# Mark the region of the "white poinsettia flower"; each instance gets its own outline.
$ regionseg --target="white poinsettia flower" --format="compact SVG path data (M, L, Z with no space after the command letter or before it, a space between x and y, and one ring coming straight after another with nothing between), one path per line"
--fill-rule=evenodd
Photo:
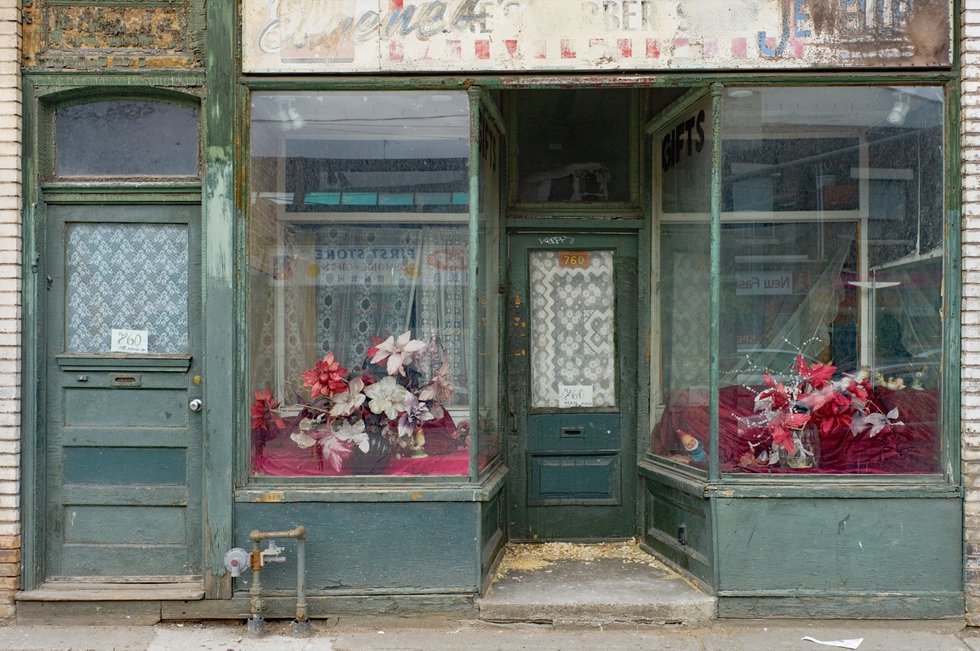
M393 377L389 376L366 388L364 392L369 399L368 405L370 410L376 414L385 414L390 421L396 419L401 412L405 411L405 402L407 397L411 395L406 389L397 383Z
M352 423L343 420L339 427L335 431L335 436L338 440L351 443L355 445L364 453L368 452L370 447L370 441L365 429L364 421L359 421Z
M332 395L333 406L330 410L330 415L336 418L345 417L349 416L363 404L366 398L363 392L364 388L364 381L360 378L356 378L348 382L348 390L343 392Z
M378 364L387 359L387 371L389 376L400 375L405 376L404 366L411 364L413 354L420 352L426 348L426 343L420 340L411 339L411 330L401 334L397 339L390 337L376 347L377 351L371 360L371 364Z

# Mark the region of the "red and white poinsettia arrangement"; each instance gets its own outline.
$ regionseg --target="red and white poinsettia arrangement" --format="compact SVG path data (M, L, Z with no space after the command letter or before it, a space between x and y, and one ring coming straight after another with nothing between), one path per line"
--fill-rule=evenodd
M367 352L369 360L364 368L351 371L341 365L332 352L328 353L312 367L301 374L304 387L309 390L308 398L299 395L291 417L281 415L286 411L273 398L271 390L257 391L251 408L253 440L260 447L277 434L288 431L292 440L301 448L309 449L319 462L341 472L349 459L358 451L365 454L378 446L402 455L424 456L424 424L449 417L443 406L452 398L453 387L450 382L448 357L434 333L428 343L412 338L410 330L396 337L391 336L384 340L377 339Z
M838 429L848 430L855 436L865 434L870 437L889 431L892 426L901 425L897 407L885 414L871 400L872 388L867 377L862 374L857 377L844 374L838 379L833 379L837 371L834 365L819 363L809 365L801 354L797 356L788 382L777 382L768 371L763 376L766 388L757 393L754 402L755 418L745 419L749 427L760 428L771 437L771 445L759 455L771 464L777 463L780 447L791 455L812 456L812 451L805 448L800 438L800 432L806 428L813 428L823 437Z

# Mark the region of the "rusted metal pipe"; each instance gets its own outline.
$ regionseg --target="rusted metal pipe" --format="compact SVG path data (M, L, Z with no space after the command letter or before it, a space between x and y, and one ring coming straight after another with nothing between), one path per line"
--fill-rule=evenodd
M303 525L288 531L265 531L253 530L249 536L253 544L248 563L254 574L252 585L249 592L251 616L248 622L248 632L252 635L261 635L264 629L264 619L261 614L267 604L261 595L261 570L264 564L261 541L277 538L292 538L297 540L297 586L296 617L292 623L294 633L301 635L308 634L310 629L305 591L305 573L306 569L305 548L306 531ZM279 556L278 561L285 560Z

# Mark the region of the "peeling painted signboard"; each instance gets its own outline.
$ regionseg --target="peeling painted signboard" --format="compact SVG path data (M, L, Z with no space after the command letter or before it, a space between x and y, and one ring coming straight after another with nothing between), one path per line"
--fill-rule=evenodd
M588 0L243 0L243 65L245 72L511 72L528 71L804 68L817 67L948 66L951 62L951 0Z

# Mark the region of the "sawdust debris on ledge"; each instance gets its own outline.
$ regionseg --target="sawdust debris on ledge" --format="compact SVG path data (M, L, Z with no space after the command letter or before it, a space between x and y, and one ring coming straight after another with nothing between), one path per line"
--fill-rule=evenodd
M559 561L579 561L590 562L609 559L621 559L623 563L640 563L663 569L667 568L651 555L644 551L633 541L587 544L565 543L557 542L532 544L519 544L509 543L506 548L506 552L495 575L500 577L512 572L541 570Z

